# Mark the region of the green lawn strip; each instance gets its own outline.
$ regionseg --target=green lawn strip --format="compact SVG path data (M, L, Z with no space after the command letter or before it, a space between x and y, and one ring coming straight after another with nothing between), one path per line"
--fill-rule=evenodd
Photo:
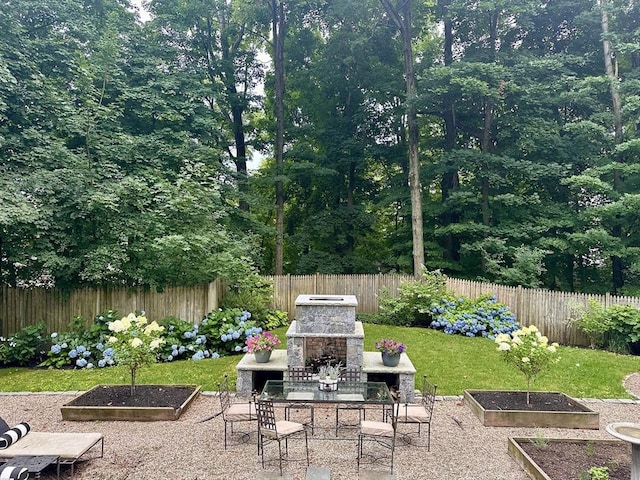
M464 389L520 390L527 388L524 376L504 363L497 352L495 343L487 339L449 335L430 329L365 324L365 351L373 351L375 342L384 338L391 338L406 344L408 354L416 369L416 385L419 385L423 374L427 374L431 380L438 385L438 393L442 395L460 395ZM602 351L570 347L559 347L559 361L537 377L532 390L559 391L578 398L630 398L622 386L624 376L640 370L640 358ZM28 391L69 391L86 390L97 384L125 384L129 382L128 370L116 367L77 370L69 369L56 370L50 369L0 368L0 392ZM153 364L140 370L137 377L137 383L156 384L201 384L204 391L217 390L217 384L226 373L234 385L236 377L235 367L241 356L231 356L215 360L183 361ZM286 326L275 331L283 341L280 348L286 348Z

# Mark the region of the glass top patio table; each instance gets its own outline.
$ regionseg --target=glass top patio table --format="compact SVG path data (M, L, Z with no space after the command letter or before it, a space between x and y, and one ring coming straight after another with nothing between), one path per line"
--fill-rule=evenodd
M385 404L394 404L393 400L386 382L339 382L337 391L326 391L320 390L318 381L301 381L267 380L259 399L270 400L275 403L282 402L297 402L338 403Z

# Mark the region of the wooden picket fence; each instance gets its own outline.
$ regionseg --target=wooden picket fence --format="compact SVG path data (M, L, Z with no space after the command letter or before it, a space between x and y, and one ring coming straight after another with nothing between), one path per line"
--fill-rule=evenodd
M217 281L209 284L166 288L161 291L112 287L96 289L86 288L65 292L55 289L17 289L4 286L0 288L0 336L6 336L41 320L45 322L49 332L65 330L74 316L82 316L89 321L98 313L112 308L122 314L143 309L155 320L173 316L197 323L209 312L219 306L224 294L224 285ZM447 287L457 295L475 298L483 294L495 294L500 302L507 305L523 325L536 324L552 341L572 345L588 345L587 339L571 321L571 306L586 305L591 298L604 305L625 304L640 308L640 298L605 295L592 295L508 286L449 278ZM355 295L358 301L358 312L375 314L378 310L378 295L384 288L395 296L402 282L414 280L412 276L391 274L365 275L287 275L265 277L274 283L274 308L288 312L290 318L295 318L295 300L299 294L318 294Z
M141 288L108 287L102 288L83 288L68 292L57 289L18 289L5 286L0 288L0 336L7 336L29 325L44 321L49 332L58 332L67 330L69 324L76 315L86 319L88 324L92 321L95 315L110 309L115 310L123 316L134 311L144 311L152 318L157 320L171 316L198 323L210 311L217 308L223 292L220 281L207 284L185 286L167 287L161 291Z

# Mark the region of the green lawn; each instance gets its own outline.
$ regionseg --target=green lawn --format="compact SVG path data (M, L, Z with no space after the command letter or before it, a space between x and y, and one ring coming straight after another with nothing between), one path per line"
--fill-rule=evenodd
M373 351L375 342L383 338L393 338L406 344L408 354L417 370L416 385L420 384L419 380L425 373L438 387L438 393L444 395L460 395L464 389L526 389L526 383L523 375L503 363L494 343L486 339L447 335L431 329L365 325L365 350ZM532 388L536 390L560 391L574 397L613 398L629 398L622 385L623 378L630 373L640 370L640 357L621 355L600 351L568 347L559 347L560 360L539 376ZM85 390L97 384L129 382L128 372L120 368L113 367L103 369L81 370L55 370L16 368L0 368L0 391L58 391ZM217 384L226 373L235 381L236 374L235 367L241 356L233 356L215 360L183 361L150 365L139 372L137 382L142 383L178 383L202 385L204 390L217 390ZM286 328L277 329L284 349Z

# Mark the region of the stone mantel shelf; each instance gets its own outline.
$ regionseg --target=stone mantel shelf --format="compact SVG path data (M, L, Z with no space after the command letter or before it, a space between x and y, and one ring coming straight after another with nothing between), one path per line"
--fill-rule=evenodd
M364 338L364 329L361 321L356 321L354 325L355 331L351 333L310 332L297 332L297 320L292 320L286 334L287 338L292 338L299 337L306 338L310 337L325 338Z

